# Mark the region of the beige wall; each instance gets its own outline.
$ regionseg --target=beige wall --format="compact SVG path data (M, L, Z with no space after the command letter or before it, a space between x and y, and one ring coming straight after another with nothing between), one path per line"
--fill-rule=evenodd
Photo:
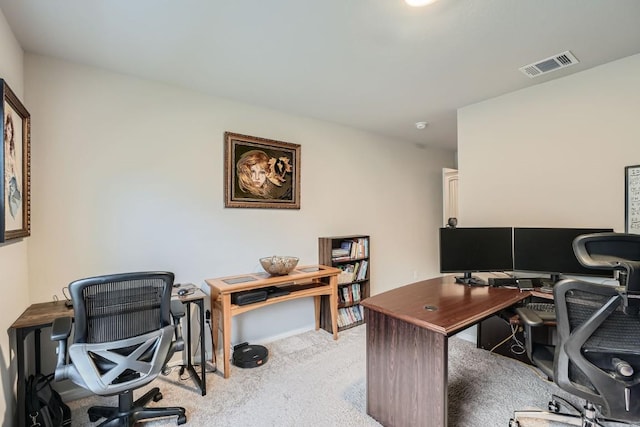
M640 54L459 109L458 114L459 226L605 227L624 232L624 166L640 164L640 128L637 123L640 116ZM475 337L475 326L464 332L469 337Z
M624 231L624 166L640 164L640 54L460 109L458 115L458 156L460 175L460 226L508 225L512 226L611 227L620 232Z
M258 258L275 254L299 255L301 265L317 263L318 236L359 233L371 235L373 291L378 292L438 274L436 231L441 217L441 168L453 166L454 152L424 149L339 126L210 97L172 87L39 56L27 55L25 64L28 99L33 115L33 235L30 239L30 284L34 301L48 301L73 279L104 273L165 268L176 273L176 281L204 285L204 279L261 270ZM223 208L223 134L225 130L301 144L301 210L227 209ZM312 299L270 306L237 318L233 342L260 340L314 327Z
M2 387L0 401L0 413L3 417L3 426L10 426L15 413L15 406L14 389L16 368L15 356L11 350L8 331L12 323L27 306L29 298L27 255L28 239L18 239L0 244L0 289L5 300L0 311L0 330L4 332L0 333L0 375L2 379ZM0 75L22 101L27 109L31 110L29 104L24 102L23 77L23 53L3 15L0 11Z

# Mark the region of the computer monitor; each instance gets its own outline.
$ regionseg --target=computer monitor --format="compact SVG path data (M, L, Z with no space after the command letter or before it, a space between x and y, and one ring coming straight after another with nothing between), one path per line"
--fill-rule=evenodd
M440 273L464 273L462 277L455 277L458 283L472 284L480 281L471 274L475 272L512 271L513 267L512 238L512 227L462 227L460 228L441 228L439 237L440 259Z
M613 271L591 269L581 265L574 254L572 243L578 235L613 231L612 229L598 228L526 228L516 227L513 234L514 256L514 271L532 272L549 274L553 282L559 281L561 275L576 275L606 277L613 277Z

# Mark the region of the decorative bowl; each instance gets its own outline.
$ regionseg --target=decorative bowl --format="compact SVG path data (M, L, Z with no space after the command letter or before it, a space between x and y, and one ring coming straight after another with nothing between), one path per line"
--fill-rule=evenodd
M275 256L260 258L260 262L265 271L271 275L277 276L280 275L286 275L290 273L296 266L300 258L289 256Z

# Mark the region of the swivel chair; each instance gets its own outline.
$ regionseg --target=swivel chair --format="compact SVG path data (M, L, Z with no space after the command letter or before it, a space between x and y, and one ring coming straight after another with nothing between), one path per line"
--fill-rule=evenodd
M95 406L88 409L89 421L95 422L102 418L107 418L99 426L132 426L138 421L152 418L177 416L177 424L186 423L185 409L180 407L160 408L145 407L152 399L156 402L163 398L156 386L134 402L133 391L149 383L159 375L175 351L183 350L183 342L178 322L185 312L180 301L171 302L171 292L175 275L169 272L139 272L108 275L77 280L68 285L73 305L75 326L72 343L68 344L72 326L72 318L60 318L55 320L52 327L52 340L58 342L58 355L55 376L56 381L67 379L97 395L105 396L118 395L118 407Z
M515 411L509 426L519 426L518 418L531 417L553 420L586 427L604 426L606 422L640 423L640 321L638 314L640 283L640 236L618 233L596 233L580 236L574 240L573 246L577 259L586 267L618 271L619 286L598 284L572 279L562 280L554 286L554 296L557 327L557 343L554 350L553 380L563 390L586 401L582 409L555 395L549 403L549 411ZM575 414L560 413L560 403L574 410Z

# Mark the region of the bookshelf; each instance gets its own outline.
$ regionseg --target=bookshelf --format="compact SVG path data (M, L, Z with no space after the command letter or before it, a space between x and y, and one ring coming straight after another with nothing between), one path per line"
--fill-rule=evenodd
M338 275L338 332L364 323L364 310L359 302L369 297L370 289L370 271L369 258L370 250L369 245L370 237L366 235L349 235L345 236L322 237L318 238L319 248L319 263L324 265L338 268L343 271ZM328 332L333 333L332 329L328 296L323 296L321 302L321 309L320 326Z

